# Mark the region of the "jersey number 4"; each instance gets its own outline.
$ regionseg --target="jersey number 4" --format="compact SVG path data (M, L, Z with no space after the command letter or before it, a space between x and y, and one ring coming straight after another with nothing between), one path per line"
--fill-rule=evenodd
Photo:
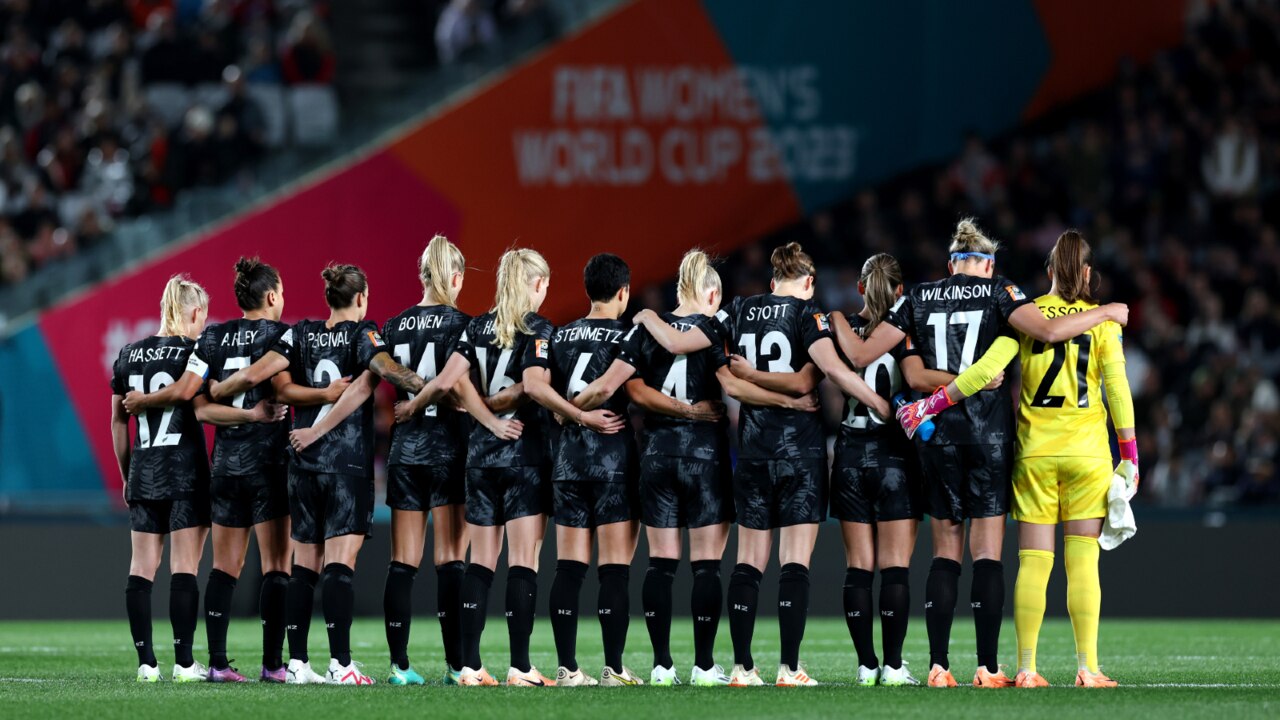
M140 449L155 447L177 446L182 436L178 433L167 432L175 409L171 406L164 409L158 428L158 432L153 435L148 420L149 412L138 416L138 443ZM129 376L129 384L132 390L142 393L155 393L174 382L172 376L165 372L158 372L151 377L149 389L144 387L144 375L138 374Z
M1044 342L1037 341L1033 343L1032 352L1038 355L1052 348L1053 355L1048 369L1038 387L1031 403L1032 407L1049 408L1064 408L1066 396L1060 395L1051 395L1050 392L1064 365L1068 348L1073 347L1077 349L1076 368L1076 408L1089 408L1089 397L1087 381L1091 344L1091 335L1084 334L1067 341L1047 346Z

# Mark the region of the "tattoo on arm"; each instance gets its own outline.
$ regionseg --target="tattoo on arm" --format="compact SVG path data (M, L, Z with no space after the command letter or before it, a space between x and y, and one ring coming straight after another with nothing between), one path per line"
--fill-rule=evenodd
M420 392L426 383L414 372L396 362L386 353L378 353L370 363L370 368L378 375L405 392L414 393Z

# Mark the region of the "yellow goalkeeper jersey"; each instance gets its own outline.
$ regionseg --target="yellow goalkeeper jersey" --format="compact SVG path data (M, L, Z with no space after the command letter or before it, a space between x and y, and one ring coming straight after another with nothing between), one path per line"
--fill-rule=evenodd
M1108 320L1084 334L1060 343L1048 345L1024 335L1020 337L1019 356L1022 374L1021 396L1018 413L1018 457L1069 457L1110 458L1108 415L1103 400L1103 365L1123 361L1121 326ZM1080 301L1068 304L1055 295L1044 295L1034 301L1047 318L1089 310L1097 305Z

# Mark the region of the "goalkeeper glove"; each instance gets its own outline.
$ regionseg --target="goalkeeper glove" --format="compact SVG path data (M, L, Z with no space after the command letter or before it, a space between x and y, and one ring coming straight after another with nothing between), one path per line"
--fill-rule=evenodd
M1134 492L1140 483L1138 450L1136 439L1119 440L1119 447L1121 460L1114 474L1124 479L1127 489Z

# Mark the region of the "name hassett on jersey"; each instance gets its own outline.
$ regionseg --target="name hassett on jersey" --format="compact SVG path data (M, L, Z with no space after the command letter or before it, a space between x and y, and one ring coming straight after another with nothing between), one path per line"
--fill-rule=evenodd
M445 305L412 306L384 323L383 336L398 363L412 369L428 383L443 369L471 318L455 308ZM466 452L467 430L465 415L450 408L431 405L407 423L396 423L393 428L388 464L423 465L448 462ZM397 400L408 400L411 395L397 388Z
M643 326L633 326L619 348L619 358L633 367L645 384L680 402L691 405L708 400L718 401L724 396L715 372L727 362L724 348L726 341L712 318L699 314L683 317L665 311L660 317L678 331L685 332L696 328L702 330L712 342L711 347L688 355L674 355L666 351ZM683 457L710 460L716 459L725 446L724 432L728 422L715 423L699 422L648 411L644 416L645 452L668 457Z
M926 367L954 374L961 373L986 351L999 335L1015 336L1007 320L1020 306L1030 303L1018 286L999 276L988 278L957 274L940 281L920 284L902 296L889 312L886 322L905 332L912 340ZM961 412L942 413L934 420L936 431L930 443L938 445L971 444L1001 444L1013 441L1013 420L1011 402L1006 390L982 391L955 409Z
M757 370L780 373L797 372L810 362L809 348L818 341L832 338L827 315L811 301L771 294L762 294L746 298L735 298L717 318L724 327L724 333L732 338L731 349L745 357ZM826 457L824 435L819 414L743 404L739 426L740 456L749 459L791 459Z
M374 356L389 349L372 321L343 321L328 329L325 322L303 320L283 334L274 349L290 357L292 381L305 387L322 388L343 377L358 378L367 368ZM367 475L371 470L373 443L372 395L362 406L301 453L292 452L293 463L300 469L317 473ZM295 427L310 428L332 410L333 404L295 407Z
M554 325L534 312L526 316L526 324L533 334L516 333L512 348L498 347L495 329L495 312L489 312L472 319L459 339L455 351L470 362L472 382L481 396L492 396L522 381L524 369L530 366L549 367L550 346ZM479 423L474 423L468 445L467 467L506 467L541 466L549 459L550 452L547 430L548 416L538 403L528 402L516 410L504 413L499 417L519 419L524 425L520 439L511 441L501 440Z
M126 501L191 499L208 493L209 467L204 435L190 402L163 408L151 408L135 418L136 428L125 491ZM113 394L123 396L129 392L154 393L171 384L185 372L195 341L185 337L173 336L160 337L152 336L123 347L115 361L110 385ZM197 365L196 370L203 376L203 368Z
M558 328L553 335L550 347L550 366L553 386L562 396L571 401L591 383L605 373L618 354L619 344L629 329L621 320L583 318ZM567 423L560 434L553 479L574 478L584 475L604 481L623 481L633 465L633 436L629 427L614 435L603 435L575 423ZM625 392L619 390L601 408L627 418L627 404Z
M263 357L289 328L286 324L266 319L250 320L241 318L207 327L200 337L192 354L192 361L208 365L208 379L222 381ZM279 423L252 423L236 426L216 428L213 461L213 475L249 476L260 472L263 467L286 463L288 456L288 433L291 425L287 420ZM223 400L221 404L242 409L251 408L272 395L271 383L264 382L234 397Z

